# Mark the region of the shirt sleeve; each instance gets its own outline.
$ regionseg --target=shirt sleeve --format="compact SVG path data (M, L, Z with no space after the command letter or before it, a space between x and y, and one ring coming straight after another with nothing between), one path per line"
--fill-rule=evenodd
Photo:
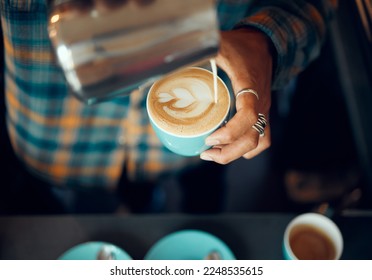
M254 27L262 31L271 39L276 52L276 59L274 60L273 89L279 89L286 85L290 79L296 75L302 70L314 59L318 56L326 33L326 27L336 7L337 1L331 1L277 0L266 0L255 1L246 17L237 24L234 28L240 28L246 26Z

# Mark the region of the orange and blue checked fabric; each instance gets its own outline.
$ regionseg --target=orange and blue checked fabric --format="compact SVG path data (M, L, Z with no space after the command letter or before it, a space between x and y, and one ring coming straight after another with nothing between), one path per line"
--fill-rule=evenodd
M62 72L56 62L47 31L47 0L0 0L1 22L3 31L5 55L5 92L7 112L7 125L12 145L19 158L34 172L53 184L75 187L115 187L125 165L130 180L146 180L155 179L166 171L179 168L200 159L182 157L172 153L162 146L150 126L145 106L145 93L137 91L127 97L116 98L93 106L86 105L77 100L69 91ZM275 87L280 87L286 84L291 77L306 66L318 54L325 29L325 21L331 9L329 5L330 1L258 1L228 0L218 2L217 8L222 30L228 30L241 25L253 26L262 30L272 39L277 52L277 65L274 80Z

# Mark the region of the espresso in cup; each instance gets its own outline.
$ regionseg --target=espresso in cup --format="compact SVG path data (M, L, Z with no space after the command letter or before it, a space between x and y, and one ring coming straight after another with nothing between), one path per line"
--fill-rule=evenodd
M312 225L304 224L300 224L292 228L289 238L290 246L294 255L299 259L306 260L331 260L336 258L336 249L334 244L331 238L322 230Z
M343 240L342 235L337 225L329 218L317 213L305 213L294 218L288 225L284 234L283 247L283 251L285 259L294 260L335 260L340 258L343 250Z
M147 99L147 109L151 124L160 140L168 149L178 154L186 156L194 156L199 154L209 148L205 143L205 139L223 124L227 118L230 107L230 95L227 87L219 77L214 78L213 73L205 69L196 67L189 67L173 73L154 83L149 91Z

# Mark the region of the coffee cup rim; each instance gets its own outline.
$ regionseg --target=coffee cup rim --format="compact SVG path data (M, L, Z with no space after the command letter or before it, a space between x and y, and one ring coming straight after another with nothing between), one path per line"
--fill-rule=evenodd
M194 138L209 134L221 126L226 119L229 113L231 105L231 99L230 92L225 82L217 75L217 79L220 80L225 88L228 95L228 104L227 109L220 123L217 125L208 130L198 134L190 135L182 135L171 132L166 130L158 125L156 121L153 118L151 114L150 110L148 110L149 106L149 97L150 93L157 81L153 83L148 91L146 102L147 113L153 124L155 124L157 128L167 134L175 137L188 138ZM186 69L196 69L204 71L213 74L210 70L200 67L194 66L190 66L185 68ZM177 72L179 71L175 71L173 73Z

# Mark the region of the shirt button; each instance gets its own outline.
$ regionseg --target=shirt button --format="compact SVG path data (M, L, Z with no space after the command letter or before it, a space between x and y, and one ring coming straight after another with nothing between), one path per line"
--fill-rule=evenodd
M122 146L124 146L126 142L126 139L124 135L122 135L118 137L118 144Z

